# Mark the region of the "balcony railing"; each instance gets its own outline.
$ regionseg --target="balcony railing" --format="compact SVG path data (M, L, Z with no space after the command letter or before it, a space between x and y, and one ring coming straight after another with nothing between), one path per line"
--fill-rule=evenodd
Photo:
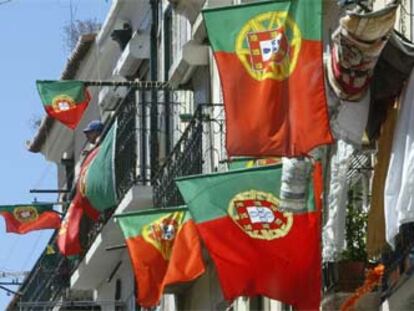
M177 177L203 173L203 167L208 161L210 170L212 170L213 154L217 155L221 153L216 149L211 138L216 134L219 136L221 141L217 144L218 148L222 149L223 145L224 130L222 117L219 116L223 114L223 107L219 104L199 104L196 110L184 132L172 151L166 161L157 174L153 186L153 198L154 206L161 207L172 206L185 204L174 181ZM219 124L216 133L211 125L212 123ZM214 108L217 113L212 113Z
M201 106L199 106L189 124L179 140L165 163L161 168L155 179L154 186L154 196L153 200L155 206L163 207L167 206L180 205L184 203L182 198L178 190L175 185L174 180L176 177L200 173L202 172L203 159L202 158L202 134L203 130L202 119L202 111Z
M31 304L37 301L52 301L58 298L61 294L64 288L69 287L69 280L70 272L75 262L73 259L66 258L58 253L49 254L45 251L38 260L31 272L26 278L23 285L19 290L21 296L14 300L18 304L23 302L26 303L26 307L20 307L19 310L45 310L44 308L36 307ZM56 238L57 232L50 238L49 245L53 244Z
M131 89L118 109L115 116L117 120L118 124L116 142L115 171L117 192L118 198L122 198L136 181L137 171L136 172L137 158L137 136L142 134L136 132L138 131L145 131L144 128L137 129L136 120L137 110L135 90Z

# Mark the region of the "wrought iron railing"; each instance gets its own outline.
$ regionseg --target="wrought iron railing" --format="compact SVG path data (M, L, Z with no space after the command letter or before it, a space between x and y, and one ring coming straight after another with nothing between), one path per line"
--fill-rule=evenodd
M177 177L203 173L203 166L208 162L208 170L214 170L212 165L214 153L217 161L220 153L216 148L224 149L224 134L223 119L215 115L213 108L219 111L217 115L222 115L223 111L222 105L218 104L199 104L188 125L165 162L158 172L153 184L153 198L154 206L161 207L171 206L185 204L176 186L174 181ZM220 140L216 145L211 141L211 137L217 134ZM212 126L212 123L219 124L216 134Z
M19 291L20 296L16 301L26 303L26 307L18 309L21 310L45 310L40 308L31 307L31 303L37 301L52 301L60 296L64 288L69 287L69 280L70 272L73 266L74 261L65 257L58 253L48 254L45 250L32 270L32 272L28 275ZM56 237L57 233L55 233L51 238L48 245L52 245Z
M52 309L54 301L65 299L64 294L64 290L70 286L70 277L73 271L77 268L85 253L79 256L75 256L68 258L62 255L57 251L55 243L57 232L50 238L49 245L56 251L52 254L48 254L45 250L24 282L23 286L19 290L20 297L16 301L22 307L18 310L49 310L42 306L38 305L38 302L46 303L50 302L50 311ZM110 213L106 213L101 216L98 222L94 223L85 219L80 236L81 243L84 250L87 250L108 219L110 218Z
M203 159L202 158L202 134L203 130L202 117L202 108L199 106L189 124L164 164L160 169L155 179L153 186L154 187L153 196L154 205L161 207L184 204L184 202L178 190L175 185L174 180L176 177L200 173L202 172Z
M139 135L136 123L137 110L135 90L131 89L117 110L115 115L117 122L116 152L115 159L115 165L116 189L118 198L122 198L136 181L137 171L136 172L137 160L137 135ZM140 130L146 130L141 128Z

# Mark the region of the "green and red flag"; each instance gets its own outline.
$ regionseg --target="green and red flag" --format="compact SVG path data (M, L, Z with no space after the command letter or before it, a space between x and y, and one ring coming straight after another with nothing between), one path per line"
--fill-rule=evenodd
M141 306L147 308L156 306L159 302L165 286L194 280L205 272L205 268L202 257L200 241L194 224L186 208L168 208L164 209L156 209L125 214L115 215L124 235L132 263L137 285L137 303Z
M81 251L80 236L79 238L80 230L80 225L82 218L84 214L84 210L82 206L83 200L79 192L77 192L68 209L63 220L57 235L56 243L61 254L65 256L70 256L79 254Z
M320 218L321 212L320 195L321 187L319 165L315 170L315 179L310 188L306 211L292 213L281 209L279 191L281 184L281 164L206 175L192 176L178 179L177 184L186 202L206 247L215 264L225 299L231 301L240 296L254 296L261 295L284 302L302 310L319 310L321 291Z
M99 217L99 212L91 204L85 195L85 177L89 167L99 152L99 147L92 149L82 162L80 170L79 178L76 185L76 192L66 212L65 216L59 229L56 242L59 250L62 255L67 256L77 255L81 252L80 235L80 224L82 219L85 215L96 222Z
M58 237L58 244L60 252L66 256L76 255L81 252L81 247L79 239L79 228L81 220L84 214L94 221L99 219L100 211L117 206L117 197L115 187L115 177L114 168L116 133L117 123L115 122L105 136L101 144L90 151L82 163L78 180L76 186L76 193L61 227Z
M6 205L0 206L0 214L4 217L6 225L6 231L21 234L36 230L49 229L55 229L60 227L61 221L60 215L53 210L53 204L30 204L26 205Z
M107 133L101 144L97 148L96 153L87 168L81 175L80 182L80 188L81 192L95 209L99 211L115 207L118 201L116 190L115 169L115 158L117 127L117 122L115 122Z
M82 81L68 80L69 81L62 80L64 81L36 81L38 91L45 109L49 116L59 121L68 127L72 129L76 128L82 116L90 101L90 94Z
M295 156L306 155L313 148L319 145L331 143L333 139L330 130L324 85L322 34L322 0L277 0L257 2L242 5L204 9L203 14L209 39L217 63L223 91L226 119L226 147L229 156Z

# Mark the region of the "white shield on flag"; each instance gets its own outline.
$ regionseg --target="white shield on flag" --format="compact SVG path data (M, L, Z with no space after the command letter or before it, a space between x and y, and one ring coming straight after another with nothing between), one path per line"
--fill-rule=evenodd
M282 35L280 32L275 38L268 40L264 40L259 42L260 46L262 58L263 62L269 61L272 57L272 55L276 54L279 51L281 43Z
M251 222L254 223L271 223L273 222L275 218L274 214L269 207L265 207L250 206L246 208L248 214Z

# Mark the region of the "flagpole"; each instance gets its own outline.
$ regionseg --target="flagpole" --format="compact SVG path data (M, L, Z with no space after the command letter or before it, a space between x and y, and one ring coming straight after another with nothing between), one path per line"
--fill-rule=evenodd
M138 90L164 89L172 90L173 88L168 81L141 81L137 80L131 81L112 81L92 80L76 80L82 82L83 82L85 86L109 86L118 87L122 86L127 87L131 87ZM56 80L41 80L38 82L56 82ZM64 81L69 81L68 79Z
M72 190L64 189L29 189L29 193L70 193L71 191Z
M127 247L126 244L121 244L117 245L111 245L106 247L105 250L107 251L111 251L116 250L123 249Z
M22 296L22 293L21 292L17 292L10 289L2 285L0 285L0 289L1 289L7 292L18 296Z

